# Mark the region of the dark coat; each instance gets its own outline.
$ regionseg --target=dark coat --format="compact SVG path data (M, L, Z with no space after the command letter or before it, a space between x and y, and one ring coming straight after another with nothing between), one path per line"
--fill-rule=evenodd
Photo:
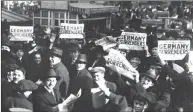
M173 81L175 86L175 90L172 95L173 102L173 106L183 106L183 103L187 102L192 103L193 103L193 96L192 98L193 90L193 77L189 77L188 73L184 72L181 74L177 73L176 71L172 69L167 65L166 64L163 68L164 71L167 71L168 75L172 78Z
M115 108L114 106L115 111L114 109L113 112L126 112L127 110L128 105L127 102L126 98L124 96L113 94L115 93L111 93L109 97L107 98L109 98L111 103L114 104Z
M10 108L12 108L16 107L28 109L33 111L33 104L22 94L16 93L12 96L7 98L5 102L5 106L7 110Z
M62 97L66 97L68 90L70 78L69 73L67 69L63 64L62 62L59 63L53 66L53 68L58 76L60 76L60 79L57 83L55 87L55 88L59 89Z
M73 82L72 87L71 93L75 95L76 95L81 87L82 91L82 94L80 98L76 101L75 106L73 111L78 111L83 110L83 111L87 110L91 110L92 108L92 104L91 89L93 86L93 80L91 75L86 69L82 69L84 70L79 71Z
M1 88L2 86L1 91L2 89L1 95L1 99L2 97L1 102L2 102L1 105L3 111L5 108L5 102L7 98L13 95L14 89L14 83L9 82L5 79L2 79L1 85L2 83Z
M27 74L26 79L33 81L34 83L38 81L40 78L41 80L41 78L43 74L43 71L46 69L41 65L43 64L38 65L34 62L31 62L27 69Z
M54 89L54 93L56 98L56 101L53 96L53 95L48 92L43 86L40 86L37 90L32 93L33 106L34 112L58 112L58 109L56 108L52 108L58 105L60 103L62 103L62 98L59 91L56 89Z

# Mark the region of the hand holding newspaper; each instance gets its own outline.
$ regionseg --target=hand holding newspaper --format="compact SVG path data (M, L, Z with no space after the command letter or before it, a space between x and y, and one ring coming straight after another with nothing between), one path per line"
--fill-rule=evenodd
M82 93L82 90L81 87L76 95L72 94L70 94L70 96L64 101L66 106L68 106L73 103L80 97Z

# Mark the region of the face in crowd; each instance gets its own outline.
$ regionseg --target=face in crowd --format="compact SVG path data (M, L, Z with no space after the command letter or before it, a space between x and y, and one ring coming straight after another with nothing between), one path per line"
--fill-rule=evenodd
M22 58L24 54L24 51L21 49L20 49L16 51L16 54L17 58Z
M48 89L52 90L55 86L57 82L57 79L54 77L49 77L51 78L47 78L44 82L44 84Z
M34 55L34 62L39 65L41 63L42 59L41 55L38 53Z
M81 54L77 51L72 51L71 53L70 51L70 56L72 59L72 63L75 63L77 59L79 54Z
M149 69L154 70L157 76L158 74L158 77L161 71L161 67L155 65L151 65Z
M158 47L154 47L150 50L152 51L150 52L152 56L157 57L158 55Z
M17 83L22 80L25 79L25 75L24 75L23 71L22 71L18 69L16 69L13 76L13 82L16 83Z
M76 61L76 69L78 70L82 70L86 67L86 63L78 61L77 63Z
M58 64L61 60L61 58L53 55L51 55L49 59L50 60L50 64L53 65L54 65Z
M145 89L147 89L153 86L154 84L151 78L147 76L142 76L140 82Z
M93 78L95 81L99 81L104 80L104 73L100 72L95 72L97 73L93 73Z
M7 73L7 78L8 82L12 82L14 78L14 75L15 71L13 70L9 71Z
M135 68L137 68L141 62L141 61L138 57L134 57L129 60L129 61L131 65Z
M145 108L146 110L147 107L147 103L145 101L135 100L134 99L133 107L135 111L136 112L143 112Z

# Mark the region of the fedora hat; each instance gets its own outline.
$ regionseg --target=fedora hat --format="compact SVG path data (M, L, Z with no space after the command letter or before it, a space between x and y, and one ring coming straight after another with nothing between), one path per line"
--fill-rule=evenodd
M89 62L87 60L87 55L85 54L79 54L78 59L77 57L77 62L81 62L85 63Z
M51 54L59 57L62 57L63 53L63 50L59 48L55 47L53 47L51 51Z
M60 78L56 73L54 69L50 68L47 72L46 70L46 74L40 79L44 81L45 80L49 78L54 77L58 80L60 80Z
M93 51L96 53L100 53L104 55L108 55L108 52L106 51L104 51L103 47L101 45L97 45L94 49Z
M146 76L152 79L152 80L155 84L159 83L157 81L157 76L155 70L151 70L151 69L147 71L146 72L141 74L141 78L142 76Z

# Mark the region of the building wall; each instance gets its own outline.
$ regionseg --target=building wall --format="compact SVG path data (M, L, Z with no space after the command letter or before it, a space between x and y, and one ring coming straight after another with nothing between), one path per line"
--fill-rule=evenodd
M55 27L59 27L61 23L72 23L77 24L79 23L78 19L78 15L74 13L72 13L66 10L60 10L44 9L40 9L39 11L35 12L34 11L33 19L33 23L34 25L39 24L41 26L43 26L48 27L46 26Z

